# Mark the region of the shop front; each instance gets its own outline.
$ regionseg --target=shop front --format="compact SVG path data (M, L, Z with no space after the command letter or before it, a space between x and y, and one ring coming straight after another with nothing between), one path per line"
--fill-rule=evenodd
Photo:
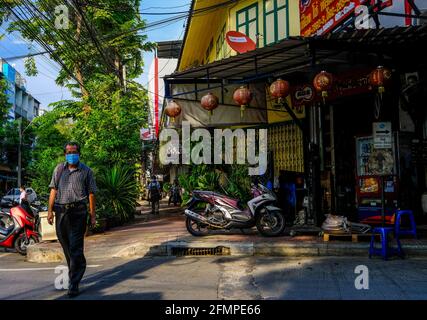
M265 127L269 129L268 151L269 169L266 178L277 185L281 173L290 174L305 191L300 194L308 196L307 211L319 226L327 213L347 216L353 221L374 223L381 219L384 204L384 212L388 221L396 208L409 208L421 215L421 196L425 190L426 165L425 160L425 106L424 93L426 72L421 53L413 50L427 37L426 27L415 27L380 30L363 30L305 38L299 37L285 40L275 45L259 49L203 66L175 73L165 78L167 100L180 103L180 114L176 116L174 122L163 114L164 126L171 123L178 128L183 120L192 122L195 126L214 127ZM270 96L268 88L279 79L285 79L290 85L286 99L279 101ZM251 91L253 98L243 109L233 98L233 93L243 85ZM321 89L315 86L313 79L325 69L332 77L333 86ZM215 94L218 102L211 114L201 106L201 99L209 93ZM382 83L378 81L378 73L381 68ZM389 73L384 81L384 71Z

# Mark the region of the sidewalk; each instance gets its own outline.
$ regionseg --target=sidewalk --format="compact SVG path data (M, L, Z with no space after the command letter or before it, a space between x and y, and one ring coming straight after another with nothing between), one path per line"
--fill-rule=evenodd
M273 238L262 237L255 229L242 231L238 230L224 231L217 231L213 234L205 237L195 237L189 234L185 227L185 219L182 208L167 205L167 200L161 200L160 215L152 215L148 202L141 202L141 206L137 208L140 213L132 224L108 230L103 234L98 234L87 237L85 241L85 252L88 259L102 259L114 257L121 258L139 258L147 256L174 256L183 254L181 250L193 248L193 254L200 254L207 249L219 248L226 254L240 256L251 256L255 255L274 256L368 256L369 241L354 243L350 241L332 241L324 242L322 237L314 236L284 236ZM43 242L33 246L28 249L27 261L39 263L60 262L64 259L59 242ZM402 239L402 246L408 256L427 256L427 238L421 239ZM194 253L194 248L200 249L198 253Z

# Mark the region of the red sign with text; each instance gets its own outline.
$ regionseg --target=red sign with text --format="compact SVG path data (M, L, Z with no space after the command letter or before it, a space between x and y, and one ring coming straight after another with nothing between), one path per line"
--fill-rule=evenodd
M334 29L338 25L349 17L354 13L356 7L360 5L373 5L377 4L377 0L300 0L300 14L301 36L307 36L322 35ZM393 5L393 0L381 0L379 4L380 9Z
M256 49L256 45L254 41L244 34L236 31L228 31L226 35L226 40L230 47L234 50L239 53L243 53L254 50Z

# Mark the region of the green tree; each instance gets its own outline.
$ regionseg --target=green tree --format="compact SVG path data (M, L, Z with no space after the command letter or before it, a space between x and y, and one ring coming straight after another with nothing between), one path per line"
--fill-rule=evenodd
M33 152L33 157L29 167L29 171L31 175L32 186L38 194L47 194L50 181L55 166L59 163L65 161L64 157L63 146L66 142L72 140L72 132L73 124L70 118L73 115L69 109L69 105L73 105L75 101L62 101L53 105L53 111L48 112L34 120L32 127L37 138Z
M18 31L25 39L37 43L49 52L51 58L62 66L56 81L60 85L70 88L75 101L59 101L52 105L52 111L48 112L35 121L33 126L37 136L33 162L30 166L33 186L41 193L46 192L53 169L58 162L63 161L63 144L71 139L81 143L83 160L97 172L104 172L106 168L125 165L135 169L140 161L141 155L140 128L146 125L148 104L147 91L134 81L143 71L142 51L153 50L154 44L146 41L146 36L138 33L145 25L139 14L140 0L110 0L88 1L73 0L66 2L69 15L68 29L65 30L57 27L58 17L55 13L55 8L65 5L63 1L53 0L0 0L0 22L9 17L14 18L7 28L9 32ZM29 60L26 65L33 75L36 71L33 62Z

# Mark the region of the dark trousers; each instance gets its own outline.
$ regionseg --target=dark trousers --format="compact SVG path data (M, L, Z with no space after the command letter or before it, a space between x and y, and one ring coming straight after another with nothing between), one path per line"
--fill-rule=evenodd
M151 199L152 213L152 214L156 214L159 213L159 199L155 198L156 199Z
M64 252L69 270L69 285L78 285L84 275L86 268L86 260L84 254L84 236L86 231L88 211L81 211L77 212L71 211L69 212L62 212L56 213L56 231L58 239L60 242Z

